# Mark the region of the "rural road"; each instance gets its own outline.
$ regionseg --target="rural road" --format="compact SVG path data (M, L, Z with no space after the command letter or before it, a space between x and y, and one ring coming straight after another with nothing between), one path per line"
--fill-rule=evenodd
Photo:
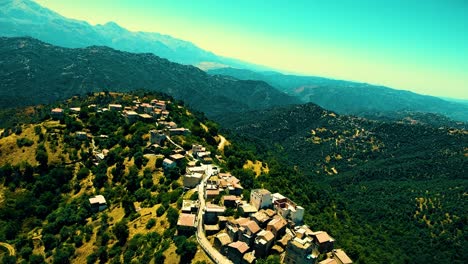
M198 192L199 196L200 206L197 219L198 219L197 230L196 234L197 240L205 252L215 263L222 264L232 264L232 262L224 256L218 251L214 248L206 237L204 233L203 226L203 213L206 203L204 197L205 187L205 183L207 179L211 176L211 169L208 165L207 172L210 172L201 182L198 186Z

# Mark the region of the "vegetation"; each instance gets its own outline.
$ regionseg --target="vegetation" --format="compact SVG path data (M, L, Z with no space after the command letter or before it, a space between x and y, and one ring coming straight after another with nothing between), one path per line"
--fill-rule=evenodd
M241 115L224 116L222 123L229 128L238 146L225 148L228 166L235 167L255 157L268 164L269 173L264 173L254 180L254 186L262 186L274 192L280 192L306 207L305 221L314 230L325 230L337 239L337 246L343 247L351 258L358 263L392 263L421 262L463 263L468 254L464 246L467 242L467 205L465 195L468 184L468 132L462 128L444 127L388 121L384 122L337 115L312 104L286 108L280 108Z
M2 156L11 154L0 152L0 241L6 241L16 249L16 256L5 256L2 261L41 263L45 261L49 263L93 263L98 262L121 263L159 261L173 261L165 256L165 251L173 246L184 261L190 262L199 247L193 237L179 237L177 241L173 239L179 214L179 204L184 193L180 181L180 173L185 170L185 163L181 162L177 168L163 171L161 160L173 153L175 146L167 142L163 143L161 153L155 154L148 148L149 130L158 128L156 124L143 122L127 123L120 113L111 111L101 112L87 106L95 104L102 107L112 103L131 105L135 99L149 101L156 98L173 102L167 105L170 115L166 120L174 120L191 130L200 131L203 122L207 122L205 117L197 113L191 113L177 101L167 95L138 92L132 94L99 93L70 99L66 102L69 106L82 107L80 113L70 113L67 108L64 118L53 120L46 111L26 112L21 120L29 121L13 127L21 127L21 133L9 133L0 140L12 145L7 149L13 153L32 152L31 162L13 158L11 164ZM88 198L100 193L106 198L108 209L102 212L96 212L91 209ZM213 139L213 135L200 133L180 137L173 140L203 144ZM76 131L86 131L93 138L80 139L76 137ZM103 159L98 159L96 153L107 153ZM213 155L220 154L212 147ZM58 102L57 107L65 107ZM53 106L43 106L50 110Z
M465 248L467 228L466 203L468 166L467 131L463 128L389 121L372 121L362 118L339 116L312 104L223 117L221 127L199 113L191 111L172 98L159 94L136 92L131 94L99 93L67 100L68 106L77 106L84 110L78 114L67 113L62 120L51 120L47 111L26 112L23 119L33 123L15 124L1 140L8 143L13 155L24 150L33 154L30 161L6 162L5 153L0 152L0 241L6 241L16 249L16 256L3 258L3 262L95 263L170 262L169 247L181 258L181 262L190 263L198 248L195 238L177 235L175 229L183 192L179 175L186 168L183 161L174 169L162 170L162 159L171 155L174 145L164 141L156 153L147 148L149 130L158 128L156 124L138 121L130 125L118 112L100 112L87 105L105 106L113 102L131 106L135 100L149 101L155 97L173 102L167 106L171 114L167 120L192 130L191 134L171 138L188 150L192 144L201 143L212 152L212 158L223 160L219 164L221 171L229 171L241 180L248 198L250 189L263 187L286 196L306 208L305 222L314 230L326 230L356 263L454 262L461 264L468 254ZM104 194L109 208L102 212L92 211L88 199L97 194ZM248 161L265 163L269 170L261 170L259 175L244 166ZM219 131L229 134L230 145L225 145L223 152L217 149ZM93 139L77 139L75 133L83 130L93 135ZM18 146L17 138L28 138L34 144ZM259 261L259 263L278 263L274 256ZM12 132L14 127L23 127L19 136ZM98 159L95 153L103 153L108 150L104 159ZM45 108L65 105L59 103ZM198 198L195 192L190 198Z

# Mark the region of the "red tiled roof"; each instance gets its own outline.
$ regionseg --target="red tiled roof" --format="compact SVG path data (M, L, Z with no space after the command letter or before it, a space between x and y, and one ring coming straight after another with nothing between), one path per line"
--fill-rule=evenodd
M229 243L229 247L234 248L240 252L242 254L243 254L250 249L249 248L249 247L245 242L239 241L235 242L234 242L230 244Z

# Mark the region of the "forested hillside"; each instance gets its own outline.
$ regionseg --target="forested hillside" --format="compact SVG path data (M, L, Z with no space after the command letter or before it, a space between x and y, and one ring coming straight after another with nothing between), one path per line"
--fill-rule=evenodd
M68 49L55 46L30 38L4 38L0 39L0 55L2 62L0 66L0 108L8 108L54 102L59 99L65 99L73 95L82 94L98 91L131 91L142 89L167 93L177 99L184 100L186 104L209 115L265 108L276 105L285 105L299 102L298 100L281 92L261 81L241 81L228 77L213 77L192 66L177 64L148 53L137 54L119 51L104 47L91 47L79 49Z
M462 127L434 126L416 122L376 121L340 115L325 110L313 104L253 112L239 116L225 116L221 124L229 128L236 139L264 159L264 162L287 164L296 169L289 172L291 177L281 178L271 173L260 178L266 186L278 189L287 186L292 197L304 204L314 204L307 214L308 221L324 229L333 230L332 234L340 238L339 244L350 250L351 257L361 263L426 263L436 261L440 263L463 263L468 254L465 246L467 230L468 152L468 131Z
M130 94L102 93L81 97L77 97L52 105L40 106L21 113L28 121L0 131L0 240L13 248L13 257L4 252L4 243L0 247L0 259L5 263L134 263L211 263L199 248L194 236L187 236L176 233L176 225L183 199L191 199L199 196L192 190L184 190L181 175L185 173L188 160L184 158L173 168L163 168L163 159L172 155L177 148L175 144L180 144L186 149L191 149L192 144L203 144L214 154L222 154L217 151L217 125L207 120L203 115L191 112L167 95L146 93ZM136 99L146 102L154 99L166 102L168 114L162 123L138 121L129 123L120 111L101 111L113 102L133 107ZM190 128L191 134L171 136L172 143L166 140L156 150L149 147L149 131L153 129L165 129L164 122L176 122L181 127ZM88 200L96 195L103 195L107 202L107 209L98 213ZM53 107L62 107L65 111L63 115L55 116L50 112ZM70 108L81 108L78 112Z

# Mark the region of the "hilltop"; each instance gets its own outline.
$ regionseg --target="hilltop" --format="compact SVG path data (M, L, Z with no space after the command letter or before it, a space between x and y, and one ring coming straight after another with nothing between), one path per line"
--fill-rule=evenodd
M332 251L338 238L304 224L305 209L310 205L299 206L283 195L258 188L263 184L259 177L265 173L279 173L276 169L271 170L247 150L242 149L219 133L219 125L183 106L181 102L167 95L144 92L128 94L102 92L81 97L77 96L53 105L38 106L18 114L31 121L0 131L0 242L0 249L9 249L0 255L4 262L27 261L34 263L107 263L128 263L132 262L157 263L238 263L243 258L277 264L282 259L301 259L305 256L320 260L339 256L349 258L343 250ZM254 199L259 194L268 196L269 200L259 203ZM243 247L239 255L228 248ZM216 241L221 238L225 241L229 237L220 249ZM319 241L317 237L326 237L326 241ZM304 241L306 247L296 245Z
M2 38L0 40L0 55L2 59L0 66L0 108L8 108L54 102L59 99L65 99L74 95L90 93L97 91L111 90L116 92L142 89L167 93L177 99L184 100L187 105L210 116L224 113L266 108L275 105L283 105L297 103L297 99L290 97L261 81L241 81L226 77L210 76L196 67L177 64L148 53L137 54L119 51L106 47L99 47L95 46L81 49L71 49L58 47L30 38Z

